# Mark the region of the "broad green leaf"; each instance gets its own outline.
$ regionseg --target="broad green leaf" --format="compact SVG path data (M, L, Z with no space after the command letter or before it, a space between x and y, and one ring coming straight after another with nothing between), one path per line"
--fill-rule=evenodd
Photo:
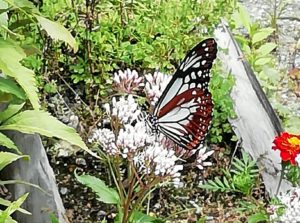
M22 154L12 140L2 133L0 131L0 144L1 146L5 146L7 148L15 150L18 154Z
M8 119L12 116L14 115L22 109L25 103L19 104L11 104L13 103L9 104L7 108L4 111L0 112L0 122L6 121Z
M269 57L261 57L263 58L259 58L254 62L255 66L260 66L264 65L268 63L273 59Z
M49 137L56 137L64 140L83 149L92 155L96 157L98 156L90 150L88 148L74 129L64 124L48 113L43 111L31 110L26 110L28 111L21 112L6 121L0 126L0 130L14 130L25 133L32 134L37 133Z
M252 42L252 44L254 44L265 39L274 32L274 29L272 28L264 28L262 29L261 29L256 33L253 35Z
M17 86L15 82L9 79L4 78L0 77L0 91L8 93L10 93L21 99L25 100L26 98L26 96L23 90L18 86Z
M277 47L277 44L273 43L265 43L267 44L262 44L264 45L260 46L259 50L258 48L257 51L256 51L259 56L261 57L267 55Z
M6 200L2 198L0 198L0 205L6 206L6 207L10 206L12 202L8 200ZM31 213L26 210L22 208L19 208L16 210L24 214L31 215Z
M22 48L15 43L9 40L0 39L0 68L5 75L9 76L14 78L23 89L26 93L26 94L30 101L34 109L38 109L40 108L37 91L35 84L34 72L31 70L23 66L20 62L26 56Z
M42 29L43 29L47 32L49 36L55 40L60 40L66 42L69 46L73 48L73 49L75 53L78 49L78 46L75 39L67 29L63 26L57 22L54 22L45 18L40 16L36 16L37 19Z
M105 203L110 204L119 204L120 202L120 200L118 194L114 189L107 187L103 181L93 176L88 175L84 175L78 176L75 172L75 176L79 182L92 189L97 195L99 200Z
M29 160L29 156L25 155L18 155L13 153L7 152L0 152L0 171L9 164L21 158L23 158Z

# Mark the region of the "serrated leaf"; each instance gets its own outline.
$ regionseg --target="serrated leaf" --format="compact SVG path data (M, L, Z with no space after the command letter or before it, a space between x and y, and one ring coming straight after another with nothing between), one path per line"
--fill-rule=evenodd
M37 19L41 27L41 28L45 30L49 36L55 40L60 40L66 42L69 46L73 48L74 52L77 52L78 48L78 46L75 39L67 29L63 26L57 22L54 22L50 20L40 16L36 16Z
M120 202L120 200L118 194L114 189L107 187L103 181L93 176L88 175L84 175L78 176L75 172L75 176L79 182L92 189L97 195L99 200L105 203L110 204L119 204Z
M256 53L257 51L257 53L260 57L265 56L272 52L277 46L277 44L273 43L266 43L262 45L262 47L261 45L259 49L257 49Z
M90 150L88 148L73 128L69 127L58 120L46 112L42 111L28 110L17 114L3 123L0 127L0 130L14 130L25 133L32 134L37 133L49 137L56 137L64 140L83 149L92 155L98 157L97 155Z
M18 148L17 147L12 140L5 135L0 132L0 144L1 146L5 146L7 148L14 150L19 154L22 154Z
M4 78L0 77L0 91L12 94L21 99L25 100L26 98L26 96L23 90L18 86L17 86L15 82L9 79Z
M4 74L13 78L14 78L23 89L24 90L34 109L38 109L40 108L37 91L35 84L34 72L31 70L23 66L20 62L26 56L22 48L12 41L0 39L0 68Z
M29 156L25 155L18 155L13 153L7 152L0 152L0 158L1 156L0 163L0 171L9 164L21 158L28 159L29 161Z
M253 35L252 42L254 44L265 39L274 32L274 29L272 28L262 28L264 29L260 29L258 32Z
M21 103L23 104L9 104L7 108L4 111L0 112L0 122L6 121L9 118L21 110L25 103Z

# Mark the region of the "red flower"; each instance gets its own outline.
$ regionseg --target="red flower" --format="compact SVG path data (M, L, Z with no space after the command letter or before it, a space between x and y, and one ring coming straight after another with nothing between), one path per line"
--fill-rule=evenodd
M295 159L298 154L300 154L300 135L296 135L290 134L286 132L282 132L280 136L276 136L273 142L276 145L272 147L272 149L277 150L277 149L280 150L280 155L283 161L290 161L291 164L294 165L296 164Z

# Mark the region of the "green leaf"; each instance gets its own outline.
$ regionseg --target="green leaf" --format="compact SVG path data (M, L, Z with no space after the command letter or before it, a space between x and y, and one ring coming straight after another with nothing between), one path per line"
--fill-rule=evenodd
M88 175L84 175L78 176L75 171L75 176L79 182L92 189L97 195L99 200L105 203L110 204L119 204L120 202L120 200L118 194L114 189L107 187L103 181L93 176Z
M259 49L257 49L256 53L257 51L257 53L260 57L268 55L272 51L277 47L277 44L273 43L265 43L267 44L263 44L262 47L261 45Z
M97 158L98 156L90 150L88 148L73 128L69 127L58 120L52 116L48 113L43 111L32 110L28 110L17 114L3 123L0 127L0 130L14 130L25 133L31 134L38 133L45 136L50 137L56 137L64 140L70 143L70 144L78 146Z
M251 20L249 14L245 9L243 6L239 5L238 10L233 14L233 18L238 27L244 26L247 30L250 35L251 29Z
M0 8L1 10L5 10L4 12L0 13L0 27L3 26L7 27L8 25L8 15L6 9L8 9L8 4L6 2L2 1L0 1Z
M248 217L247 221L248 223L252 223L265 222L269 220L268 216L264 213L258 213L254 214Z
M10 139L5 135L0 132L0 144L1 146L5 146L7 148L15 150L17 153L21 155L22 154L12 140Z
M23 195L16 201L12 202L10 206L7 207L5 211L3 211L0 218L0 222L5 222L6 218L12 214L17 210L18 210L27 197L29 193L27 193Z
M7 152L0 152L0 158L1 156L0 163L0 171L9 164L21 158L23 158L29 160L29 156L25 155L18 155L13 153Z
M163 223L164 221L155 218L138 211L134 211L131 216L130 220L132 220L129 222L136 223Z
M54 213L50 213L49 215L51 222L52 223L59 223L59 222L55 214Z
M11 205L12 203L11 201L3 199L4 198L0 198L0 205L6 206L7 207ZM32 214L28 211L22 208L19 208L16 210L22 213L27 215L31 215Z
M272 28L264 28L262 29L261 29L253 35L252 42L254 44L265 39L274 32L274 29Z
M261 57L263 58L259 58L254 62L255 66L262 66L269 63L272 59L273 58L267 57Z
M4 78L0 77L0 91L13 94L14 95L20 99L26 100L26 96L23 90L18 86L17 86L15 82L9 79Z
M55 40L60 40L66 42L69 46L73 48L74 52L77 52L78 48L76 41L69 31L63 26L61 24L52 21L40 16L36 16L37 19L42 29L43 29L47 32L49 36Z
M13 103L9 104L7 108L2 112L0 112L0 122L6 121L8 119L15 114L21 110L25 103L19 104L11 104Z
M15 8L20 9L23 11L24 10L28 13L29 11L33 13L39 14L39 11L38 10L32 2L28 0L5 0L7 3Z
M26 94L30 101L34 109L38 109L40 108L37 91L35 84L34 72L31 70L21 65L20 61L25 58L25 54L22 48L12 41L0 39L0 68L5 75L9 76L14 78L23 89L26 93Z

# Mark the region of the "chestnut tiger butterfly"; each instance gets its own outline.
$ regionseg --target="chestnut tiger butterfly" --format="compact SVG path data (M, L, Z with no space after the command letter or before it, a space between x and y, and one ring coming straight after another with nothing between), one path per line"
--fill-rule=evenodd
M217 53L217 46L216 42L213 38L209 38L202 41L191 50L187 54L163 92L156 105L153 114L148 116L147 121L154 132L160 132L180 146L189 150L197 149L204 140L209 128L212 117L213 104L211 94L209 91L208 86L210 79L210 70Z

